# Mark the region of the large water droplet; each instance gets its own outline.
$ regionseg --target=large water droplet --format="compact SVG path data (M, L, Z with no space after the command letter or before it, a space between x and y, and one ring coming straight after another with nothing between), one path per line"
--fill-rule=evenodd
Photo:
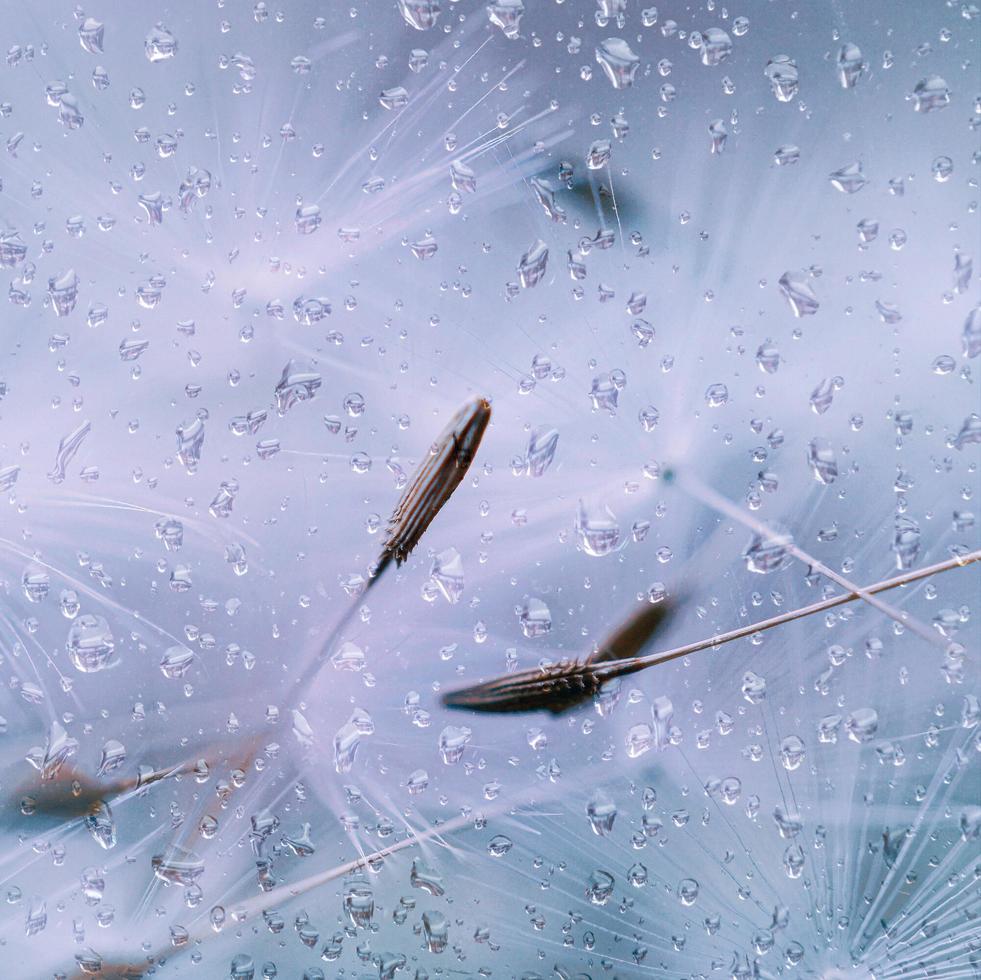
M551 630L552 620L549 608L541 599L529 597L520 608L518 614L519 623L523 634L526 638L534 638L546 635Z
M596 61L600 64L614 89L624 89L632 86L640 59L631 49L628 43L620 38L607 38L596 47L595 54Z
M145 56L152 63L160 62L174 57L178 49L178 42L174 36L163 24L159 23L147 33L145 40Z
M797 94L799 86L799 74L796 63L788 56L780 54L774 57L768 62L764 72L770 83L772 93L779 102L791 102Z
M838 475L838 469L836 455L830 443L825 439L816 437L810 441L808 448L808 462L815 478L819 482L829 486L835 481Z
M702 64L708 66L717 66L729 58L733 47L731 37L723 30L716 27L711 27L701 32L700 54Z
M586 554L595 557L601 557L609 554L617 549L620 543L620 527L616 517L606 505L588 509L580 499L576 523L576 528L580 546Z
M787 300L795 317L802 317L815 314L819 308L819 302L810 283L809 277L806 273L787 271L779 278L779 286L783 295Z
M597 790L588 801L586 808L587 816L593 833L599 836L605 836L611 833L618 811L615 802L605 793L601 790Z
M945 80L938 75L931 75L924 78L917 83L913 91L913 100L915 110L922 113L928 113L946 107L950 102L950 90Z
M547 266L549 251L544 242L539 239L522 255L517 268L518 275L522 287L528 288L534 287L544 278Z
M66 644L69 658L77 670L84 673L98 672L109 666L115 649L115 641L108 623L102 616L87 614L77 617L70 629Z
M768 534L755 533L744 551L743 555L748 571L760 574L768 574L785 568L792 561L789 549L793 542L791 532L782 526L772 525Z
M865 70L865 64L862 58L861 50L853 43L848 42L841 46L837 58L837 67L839 79L843 88L847 89L854 88Z
M441 9L439 0L398 0L399 9L406 23L417 30L422 31L429 30L435 25L440 13Z
M524 14L525 10L522 0L494 0L486 8L490 22L501 29L505 36L512 40L518 38L520 29L520 22Z

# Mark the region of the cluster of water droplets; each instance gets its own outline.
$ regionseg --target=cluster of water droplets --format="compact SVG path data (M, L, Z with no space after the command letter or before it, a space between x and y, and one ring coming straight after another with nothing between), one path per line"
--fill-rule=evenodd
M978 9L960 2L914 12L889 3L667 7L412 0L329 9L288 2L69 9L43 1L9 11L0 121L5 162L0 256L9 320L0 375L0 485L8 508L0 550L0 759L5 958L26 976L380 977L501 976L962 977L981 970L976 921L979 737L976 570L912 581L922 567L977 550L979 304L975 271ZM439 697L456 686L584 661L616 627L650 606L675 612L644 653L673 651L670 663L606 681L581 708L559 715L450 714ZM491 399L492 422L458 489L406 560L379 572L389 516L455 411L475 395ZM912 578L874 603L848 593L896 575Z

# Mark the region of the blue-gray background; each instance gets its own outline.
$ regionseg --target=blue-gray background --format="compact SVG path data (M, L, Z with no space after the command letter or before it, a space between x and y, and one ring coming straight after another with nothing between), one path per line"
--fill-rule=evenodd
M897 512L920 528L917 566L978 546L976 493L978 442L956 437L980 401L963 334L979 295L963 259L977 251L978 10L968 3L659 4L652 27L636 3L606 12L586 2L529 2L513 40L472 0L444 4L434 29L414 31L394 4L106 3L84 9L46 1L6 5L0 35L0 223L27 246L22 262L1 272L12 293L2 321L0 468L19 467L2 523L2 752L4 956L24 978L72 974L79 951L134 964L167 960L154 975L225 977L236 954L296 977L319 966L328 975L428 974L683 976L744 971L826 977L857 962L856 974L966 976L976 966L977 717L977 571L962 570L886 598L923 623L939 620L968 651L960 676L938 647L855 605L628 679L607 717L588 707L563 719L449 716L437 691L519 666L585 653L658 582L686 598L663 644L686 643L819 598L799 562L762 577L741 558L750 532L652 475L655 463L705 482L860 584L894 575ZM455 410L473 394L492 399L494 418L471 472L404 568L380 581L343 637L365 651L364 672L325 669L301 699L313 746L293 735L289 682L314 658L350 601L342 585L371 564L399 491L390 461L409 473ZM126 746L123 774L213 756L209 779L170 779L113 807L118 843L103 851L81 822L21 812L39 776L24 758L60 731L78 743L61 773L94 778L107 739ZM280 823L264 845L275 885L294 883L463 813L466 822L365 872L376 905L372 928L355 930L343 906L343 877L277 905L288 925L278 936L265 927L249 830L264 809ZM83 674L68 660L62 589L113 631L112 668ZM203 864L200 904L153 876L152 859L181 847ZM680 742L630 757L624 740L667 696ZM583 552L575 522L585 512L613 512L623 547L601 558ZM632 87L615 90L594 59L597 43L622 37L640 59ZM871 707L879 716L874 740L819 742L818 721ZM555 460L540 479L511 472L539 425L559 431ZM288 363L320 376L316 396L277 414L275 390ZM455 605L428 585L434 553L459 551L466 585ZM373 719L349 772L336 772L333 741L357 708ZM543 281L509 294L522 255L540 238L550 251ZM764 69L779 54L796 62L801 87L789 103L776 99ZM811 285L819 310L797 319L777 282L787 272ZM201 416L206 434L194 474L179 461L177 429ZM615 415L592 407L593 379L618 369L626 376ZM831 444L840 474L830 487L816 481L806 458L812 438ZM515 612L532 596L549 606L551 631L526 639ZM598 788L618 807L611 834L594 835L585 808ZM726 30L732 55L706 67L690 33ZM71 269L79 278L75 309L58 318L47 285ZM857 44L866 67L854 88L842 88L835 62L844 43ZM419 930L424 910L447 917L450 947L429 953ZM914 87L934 75L947 83L949 105L916 112ZM571 279L566 255L606 227L613 247L587 249L585 279ZM439 736L448 725L472 729L460 763L442 763ZM158 21L178 40L175 56L151 63L144 42ZM625 303L643 292L654 341L640 347ZM159 661L177 643L196 655L182 679L165 677ZM333 312L309 326L292 315L297 297L328 299ZM852 195L835 189L828 175L857 161L868 183ZM92 426L56 482L58 443L86 421ZM529 180L548 180L567 221L550 222ZM449 165L464 155L477 183L454 200ZM182 550L168 553L154 527L169 517L184 524ZM104 23L103 52L86 52L78 38L86 16ZM211 189L182 211L179 188L193 167ZM442 877L442 896L412 886L414 858ZM278 842L306 823L316 852L300 858ZM811 409L811 392L834 377L844 381L823 415ZM221 483L239 484L229 517L208 513ZM224 808L216 795L237 751L246 761ZM594 140L612 141L610 165L589 172L586 154ZM747 669L768 682L762 707L741 696ZM804 741L804 762L787 771L780 745L790 735ZM586 895L596 870L616 881L605 905ZM760 372L755 352L769 340L781 355L777 373ZM267 411L258 434L234 435L232 418ZM797 811L804 829L784 840L771 814ZM731 776L743 787L731 808L708 783ZM23 575L48 575L48 596L29 602ZM86 902L79 875L96 867L105 891ZM296 209L315 203L321 226L300 235ZM798 845L806 860L800 877L787 876L785 851ZM153 225L138 197L160 193L163 221ZM378 95L403 86L405 108L384 109ZM25 938L24 922L44 904L46 928ZM305 946L293 924L302 910L318 939ZM711 153L713 119L729 131L723 153ZM324 963L320 950L347 927L338 958ZM171 947L171 927L189 929L195 949ZM861 249L857 223L878 221L878 236ZM693 906L678 899L682 879L700 882ZM438 250L423 261L410 248L431 234ZM229 546L245 548L246 575L225 559ZM836 643L845 660L816 687ZM778 167L774 151L793 145L800 161ZM706 389L722 384L729 401L709 408ZM501 833L514 844L501 858L486 849ZM405 783L421 768L428 788L410 796ZM131 341L150 342L135 362L119 353ZM651 405L660 421L647 433L637 415ZM627 880L635 862L648 870L644 888ZM408 69L413 48L429 53L421 72ZM197 830L206 814L219 820L210 840ZM350 393L364 397L360 417L344 410ZM622 140L610 128L619 111L630 126ZM932 172L939 156L954 168L942 182ZM219 933L208 922L216 905L228 916ZM563 160L573 165L572 190L558 179ZM268 439L281 450L263 460L255 445ZM403 709L413 690L428 718ZM760 490L761 471L777 477L776 492ZM643 814L664 826L645 836Z

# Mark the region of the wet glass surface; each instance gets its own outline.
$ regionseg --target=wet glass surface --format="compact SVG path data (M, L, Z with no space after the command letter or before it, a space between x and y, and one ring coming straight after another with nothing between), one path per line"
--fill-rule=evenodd
M981 972L977 859L981 819L978 589L981 311L972 258L978 254L979 7L971 3L669 3L406 0L343 5L287 0L85 5L8 3L0 30L0 293L6 292L0 379L0 680L0 974L12 977L502 977L965 978Z

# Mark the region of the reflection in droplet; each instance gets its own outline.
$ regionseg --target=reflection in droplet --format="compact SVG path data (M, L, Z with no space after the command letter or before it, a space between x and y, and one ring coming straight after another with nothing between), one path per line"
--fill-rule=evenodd
M623 89L631 87L640 61L638 56L632 51L628 43L620 38L607 38L598 45L595 52L596 61L600 64L614 89Z

